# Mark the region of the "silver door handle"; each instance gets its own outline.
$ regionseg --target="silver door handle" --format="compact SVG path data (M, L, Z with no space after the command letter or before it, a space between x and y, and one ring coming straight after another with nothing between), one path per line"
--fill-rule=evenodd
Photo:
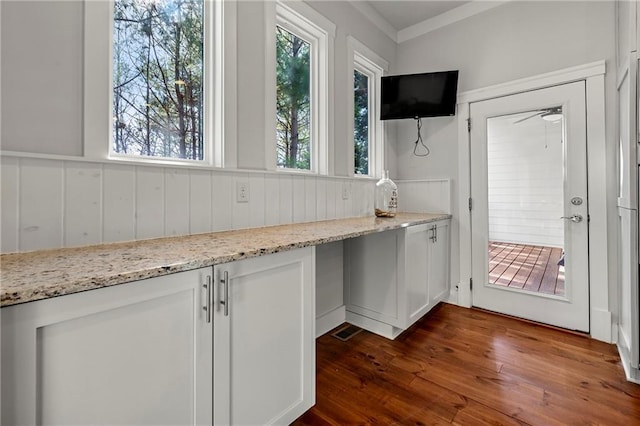
M561 219L566 219L570 220L575 223L578 223L583 221L583 216L578 214L567 217L561 217Z

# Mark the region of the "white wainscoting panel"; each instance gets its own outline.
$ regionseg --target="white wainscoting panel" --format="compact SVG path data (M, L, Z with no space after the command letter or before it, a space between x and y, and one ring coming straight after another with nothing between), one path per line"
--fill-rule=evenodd
M135 219L135 186L136 178L135 167L115 164L108 164L103 166L103 182L102 186L103 190L102 198L103 214L103 242L112 242L133 240L136 238Z
M94 163L67 163L65 168L64 207L64 246L76 246L97 244L102 241L102 165Z
M165 210L165 224L164 235L168 236L185 235L190 233L190 217L189 213L190 199L190 191L184 190L189 188L190 183L189 170L185 169L165 169L165 192L164 196Z
M165 221L164 183L164 170L161 168L148 168L136 167L136 211L135 215L136 225L136 239L143 239L160 237L164 236L165 229L164 225Z
M280 177L273 174L269 174L265 176L265 226L271 226L280 224Z
M191 170L189 172L190 177L189 188L189 202L190 232L191 234L211 232L212 227L212 176L210 171Z
M305 222L305 208L306 204L305 195L305 176L292 176L292 188L293 222L296 223Z
M410 212L451 213L451 191L450 179L443 178L443 179L403 180L394 181L398 187L398 207L399 211Z
M11 156L2 156L1 161L1 208L2 222L0 244L3 253L76 246L226 230L366 215L372 215L375 183L370 180L267 172L212 170L204 170L136 164L106 163ZM249 190L249 202L237 203L236 196L238 182L247 183ZM347 187L348 199L342 197L342 187Z
M326 205L326 219L331 220L336 218L336 205L335 190L336 186L334 180L328 179L329 180L324 180L326 195L325 201Z
M18 251L19 244L18 240L19 236L19 212L18 208L19 202L19 160L16 158L6 158L4 157L0 159L0 210L1 226L0 230L1 240L1 244L0 248L3 253Z
M316 178L312 176L304 177L304 199L305 203L304 208L305 213L303 222L310 222L316 220L317 209L316 196L317 191L316 184Z
M293 180L291 175L283 175L285 174L279 176L279 191L280 215L279 224L293 223Z
M20 184L19 204L20 220L19 250L28 251L63 246L63 209L65 197L64 190L64 171L63 162L37 159L21 159L19 180Z
M249 221L249 227L260 227L265 226L265 218L266 214L265 209L265 176L262 174L252 174L249 178L250 204Z
M316 206L316 220L325 220L327 217L326 194L327 180L316 180L316 201L315 199Z

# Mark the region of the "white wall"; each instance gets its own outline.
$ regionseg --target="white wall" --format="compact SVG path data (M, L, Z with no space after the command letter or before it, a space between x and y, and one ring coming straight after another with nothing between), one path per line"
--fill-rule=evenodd
M83 6L81 2L71 1L64 2L34 1L4 1L0 3L1 13L0 29L2 64L1 98L2 106L0 145L2 149L24 152L82 156L82 82L83 78L82 35Z
M615 259L617 243L615 236L615 112L615 6L613 2L575 1L532 2L519 1L507 3L485 12L402 43L398 47L396 69L398 73L424 72L454 69L460 69L459 92L466 91L605 59L609 70L606 76L607 172L607 186L611 189L606 200L589 200L607 206L609 235L608 245L609 259L609 283L616 283ZM431 155L425 158L413 157L412 151L416 133L414 120L398 121L397 139L394 143L398 171L395 179L451 178L452 220L452 265L459 264L459 248L458 161L458 130L456 117L423 119L422 135L431 150ZM459 272L453 266L452 281L460 280Z
M488 174L489 241L504 242L555 247L564 247L564 222L559 219L563 214L564 200L563 196L564 174L562 127L562 121L553 123L536 116L516 124L514 122L530 116L531 112L492 118L488 122L488 144L487 148Z

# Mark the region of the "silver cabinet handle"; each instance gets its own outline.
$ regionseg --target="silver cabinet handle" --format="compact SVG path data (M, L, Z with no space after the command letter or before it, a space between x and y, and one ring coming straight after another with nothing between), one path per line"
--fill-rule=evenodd
M579 223L583 221L583 216L578 214L567 217L561 217L561 219L566 219L570 220L575 223Z
M229 299L228 301L229 293L229 286L228 271L224 271L223 273L223 277L221 281L223 284L223 297L221 298L219 303L224 306L224 316L228 316L229 314Z
M206 301L203 307L203 310L206 311L206 319L207 323L211 323L211 289L212 285L211 284L211 277L212 276L208 275L206 284L203 284L203 286L206 290Z
M428 230L431 231L431 236L428 238L433 242L431 243L435 243L437 240L437 229L436 225L434 225Z

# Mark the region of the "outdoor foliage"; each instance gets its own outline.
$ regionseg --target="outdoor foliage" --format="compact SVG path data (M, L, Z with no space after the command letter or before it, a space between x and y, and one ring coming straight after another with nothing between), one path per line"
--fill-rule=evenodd
M113 56L113 148L116 153L203 160L203 0L114 0Z
M369 144L368 129L369 131L369 111L368 76L354 69L354 144L355 148L354 155L355 161L354 168L355 174L367 175L369 172L368 166Z
M277 148L277 167L304 169L311 169L310 156L311 133L310 112L310 45L295 35L277 26L276 40L277 70L276 128Z

